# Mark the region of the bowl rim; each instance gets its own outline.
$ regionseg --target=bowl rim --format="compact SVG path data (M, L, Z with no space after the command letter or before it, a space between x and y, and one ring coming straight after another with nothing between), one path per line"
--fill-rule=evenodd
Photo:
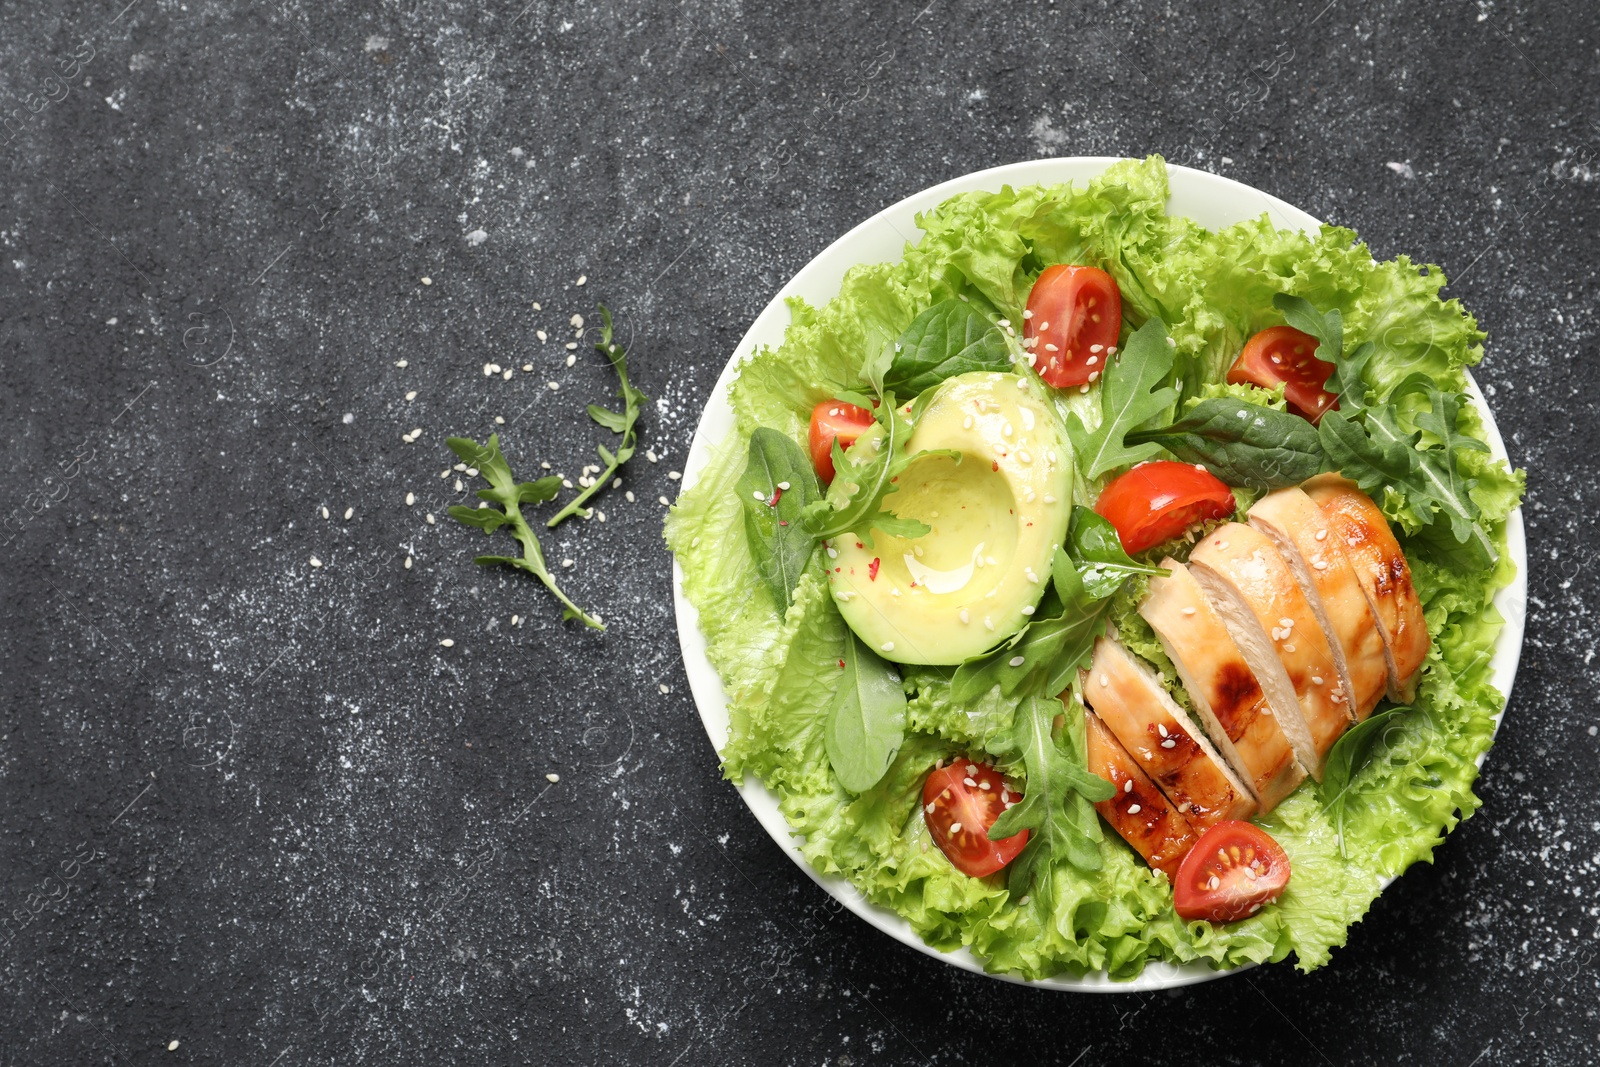
M877 257L862 257L857 248L884 246L891 234L902 239L895 258L920 234L913 217L964 191L1090 179L1126 157L1080 156L1037 159L978 170L925 188L878 211L826 246L780 288L748 327L722 369L703 408L684 465L680 492L689 490L734 425L727 392L742 363L760 347L777 343L789 322L787 299L802 295L816 307L836 295L846 270L860 263L884 261ZM867 901L846 877L821 875L803 858L773 796L758 779L750 775L735 789L774 842L824 891L863 920L903 944L956 967L1009 983L1073 992L1145 992L1205 982L1250 970L1255 964L1217 969L1201 961L1183 964L1154 961L1132 980L1114 980L1103 972L1032 979L984 970L982 960L965 947L948 952L926 944L905 919L891 910ZM1274 225L1313 232L1323 224L1314 216L1262 190L1216 174L1168 163L1169 214L1211 214L1214 220L1196 219L1211 228L1253 216L1237 214L1240 200L1256 200ZM719 759L727 738L727 696L709 659L696 608L684 597L682 565L673 557L673 594L680 649L696 708ZM1523 643L1527 598L1527 554L1521 504L1506 520L1507 549L1518 569L1515 579L1496 593L1494 604L1505 620L1491 660L1491 678L1506 700L1493 722L1496 735L1509 702ZM1468 392L1481 414L1492 455L1509 462L1505 444L1486 399L1469 371ZM1487 749L1476 760L1481 770Z

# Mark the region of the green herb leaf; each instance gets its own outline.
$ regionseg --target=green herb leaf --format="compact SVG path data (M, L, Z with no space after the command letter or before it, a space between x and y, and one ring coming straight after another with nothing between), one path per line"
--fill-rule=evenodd
M787 610L794 590L814 550L817 541L801 519L805 508L821 498L821 492L810 458L800 446L786 435L764 426L753 431L749 446L749 458L744 472L734 486L743 509L747 539L758 574L771 593L780 616Z
M1171 373L1176 355L1167 342L1166 324L1154 316L1130 336L1125 347L1114 363L1108 361L1100 382L1101 423L1089 430L1076 412L1070 415L1067 428L1084 478L1092 480L1117 467L1128 466L1154 456L1162 447L1154 443L1128 444L1125 437L1169 408L1179 395L1174 387L1160 385Z
M892 391L881 397L875 415L883 432L880 436L859 438L847 452L835 439L833 449L835 477L826 497L806 507L802 517L807 527L819 541L850 532L870 547L874 545L871 531L875 528L893 536L911 539L925 535L931 528L917 520L902 518L883 509L884 498L897 491L896 479L912 465L926 458L945 456L960 462L961 453L949 450L926 450L906 456L903 446L911 434L912 424L898 411Z
M1194 400L1187 408L1184 417L1169 426L1130 432L1125 439L1130 443L1154 442L1183 462L1198 463L1229 484L1263 491L1302 482L1323 470L1326 461L1316 428L1300 416L1227 397Z
M566 607L564 618L577 618L591 628L603 630L602 622L576 606L559 587L546 564L539 541L521 511L521 504L541 502L552 498L560 486L560 478L546 477L534 482L517 483L500 448L497 435L491 435L486 444L481 446L469 438L451 437L446 444L462 461L475 468L490 485L475 494L491 506L474 509L459 505L450 507L449 514L458 521L490 534L507 525L524 550L521 557L479 555L474 561L480 565L510 565L534 575Z
M1087 598L1096 600L1112 596L1128 577L1137 574L1157 576L1164 574L1163 568L1136 563L1124 550L1115 528L1109 521L1088 507L1077 505L1073 509L1068 535L1073 562ZM1064 603L1071 605L1076 599L1057 583L1057 589ZM1058 549L1057 560L1065 553ZM1053 561L1052 574L1058 570Z
M884 388L904 396L918 396L945 379L961 374L981 370L1004 372L1011 369L1012 351L1002 330L969 303L956 299L947 299L936 304L917 316L897 340L891 362L881 382Z
M1346 807L1354 779L1370 759L1375 744L1395 719L1412 710L1408 706L1395 706L1378 711L1348 730L1332 746L1325 762L1322 781L1318 786L1318 793L1335 825L1342 855L1346 855L1343 835Z
M1008 888L1014 899L1030 892L1039 897L1044 914L1054 914L1049 869L1054 862L1060 859L1083 871L1097 871L1102 865L1099 843L1103 837L1093 802L1110 798L1114 789L1108 782L1087 770L1082 716L1068 714L1059 741L1054 733L1054 720L1066 710L1060 698L1032 693L1018 704L1010 740L997 755L1020 755L1027 771L1023 799L999 817L989 831L990 840L1000 840L1029 829L1030 837L1022 852L1008 866Z
M1320 312L1305 298L1284 293L1274 295L1273 303L1283 314L1288 325L1319 340L1316 358L1332 363L1343 356L1342 313L1337 309L1333 309L1324 314Z
M907 701L900 676L893 667L866 648L853 633L847 632L842 677L826 713L824 740L828 758L839 781L850 792L860 794L876 785L890 766L904 738Z
M636 442L636 424L643 406L649 399L630 383L624 346L613 342L613 317L605 305L598 305L602 319L601 338L593 347L605 356L618 376L620 394L625 409L620 413L591 405L586 409L591 418L604 427L622 435L621 445L614 452L602 445L598 450L605 470L564 507L548 520L547 527L552 528L583 509L587 501L609 485L620 468L634 454Z

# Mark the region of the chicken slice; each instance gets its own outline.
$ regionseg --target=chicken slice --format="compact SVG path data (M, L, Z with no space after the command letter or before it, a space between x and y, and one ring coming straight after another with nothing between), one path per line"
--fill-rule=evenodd
M1259 683L1224 624L1205 598L1196 580L1182 564L1167 558L1162 565L1169 573L1150 582L1149 593L1138 610L1159 637L1213 742L1253 792L1263 814L1270 811L1306 777L1278 718L1274 715Z
M1248 818L1258 808L1249 790L1238 780L1207 739L1143 664L1139 663L1118 643L1103 637L1096 640L1088 676L1084 685L1085 700L1191 825L1199 832L1222 820Z
M1229 522L1195 545L1188 566L1227 628L1262 687L1302 765L1320 782L1326 753L1353 721L1349 698L1338 675L1329 642L1286 563L1266 535L1246 525Z
M1120 836L1153 867L1173 879L1183 858L1197 841L1197 834L1093 711L1085 709L1087 769L1110 783L1116 791L1112 798L1095 803L1095 808Z
M1407 562L1380 508L1355 485L1337 474L1323 474L1304 484L1303 489L1328 517L1336 538L1351 563L1378 623L1385 647L1389 698L1400 704L1413 700L1418 676L1431 642Z
M1249 524L1267 534L1291 570L1330 643L1335 665L1357 721L1366 719L1386 691L1388 671L1383 638L1357 574L1332 532L1330 519L1301 488L1289 487L1267 494L1249 510Z

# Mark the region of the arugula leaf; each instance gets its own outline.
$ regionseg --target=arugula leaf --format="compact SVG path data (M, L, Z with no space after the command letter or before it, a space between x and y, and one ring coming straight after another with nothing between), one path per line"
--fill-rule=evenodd
M1343 355L1342 313L1336 308L1324 313L1319 312L1311 302L1305 298L1280 292L1273 297L1274 306L1283 314L1288 325L1320 341L1316 358L1331 363Z
M917 316L896 341L892 361L882 379L883 387L904 396L918 396L948 377L979 370L1006 372L1011 369L1012 352L1003 331L969 303L953 298L939 302Z
M1318 440L1329 465L1357 483L1367 493L1379 498L1388 489L1401 496L1422 527L1412 536L1433 559L1459 570L1488 569L1498 556L1479 520L1480 510L1470 495L1474 482L1461 473L1456 456L1460 450L1487 451L1487 444L1457 430L1462 395L1444 390L1421 371L1407 376L1382 399L1375 396L1366 380L1366 368L1377 352L1370 340L1344 355L1341 316L1337 308L1321 314L1306 299L1279 293L1273 300L1291 326L1319 338L1318 357L1336 365L1325 387L1339 397L1339 407L1324 413L1317 427ZM1407 426L1404 402L1413 395L1421 396L1425 404ZM1438 442L1422 446L1423 430Z
M1027 771L1023 799L996 819L989 832L990 840L1000 840L1028 829L1030 837L1022 852L1008 865L1008 890L1018 899L1032 888L1046 914L1054 914L1049 868L1058 857L1083 871L1096 871L1103 865L1099 847L1102 834L1093 803L1113 796L1112 784L1087 770L1082 717L1068 714L1059 741L1052 726L1064 709L1061 699L1037 693L1026 696L1017 707L1010 742L997 755L1020 754Z
M758 574L769 589L780 616L787 610L795 588L815 548L816 539L800 519L805 507L821 498L821 491L810 459L803 449L788 436L770 428L757 428L750 437L748 465L734 487L743 509L747 539Z
M1083 476L1090 481L1117 467L1128 466L1149 458L1161 449L1155 443L1126 444L1126 436L1171 406L1179 394L1175 388L1161 385L1173 369L1174 351L1168 344L1165 324L1154 316L1131 335L1116 362L1108 362L1101 379L1100 403L1103 419L1093 430L1086 427L1078 412L1071 413L1067 427Z
M824 740L829 761L842 786L857 795L875 786L887 771L904 739L907 701L900 676L892 666L867 649L853 633L847 630L842 679L827 710L824 725Z
M1229 484L1263 491L1302 482L1323 470L1326 461L1316 428L1300 416L1228 397L1216 397L1192 401L1182 419L1166 427L1130 432L1125 439L1130 443L1155 442L1183 462L1198 463Z
M805 507L801 519L819 541L851 532L870 548L874 545L872 529L911 540L929 533L931 527L917 520L902 518L882 509L884 498L898 490L896 479L917 461L936 456L947 456L960 463L961 453L951 450L926 450L905 456L904 441L911 436L911 423L897 410L894 393L888 392L878 402L876 417L884 432L881 436L859 438L847 452L836 439L833 444L834 482L828 496Z
M484 566L502 564L519 568L535 576L564 606L563 619L576 618L591 628L605 630L600 619L579 608L559 587L546 564L539 541L520 510L521 504L535 504L554 498L560 487L560 479L551 475L533 482L517 483L501 450L496 433L482 446L468 438L452 437L447 440L448 447L464 462L477 468L490 487L478 490L476 496L494 506L475 508L453 505L448 513L463 524L480 529L490 535L503 526L508 526L524 551L521 557L479 555L473 562Z
M1325 761L1323 777L1317 791L1335 825L1342 856L1346 856L1344 838L1344 823L1353 780L1370 759L1375 742L1385 733L1389 724L1401 714L1411 712L1411 707L1395 706L1377 712L1348 730L1332 746Z
M1385 488L1399 492L1427 526L1446 525L1454 545L1442 545L1441 530L1436 530L1425 540L1460 570L1492 567L1497 555L1486 533L1477 522L1479 511L1469 494L1470 481L1459 478L1452 452L1466 446L1454 427L1455 404L1428 382L1434 396L1429 421L1449 415L1449 426L1443 438L1451 443L1445 448L1418 448L1421 431L1408 431L1401 425L1395 406L1367 409L1361 422L1345 417L1341 411L1326 411L1318 428L1322 446L1332 464L1370 495L1380 495Z
M587 406L587 412L596 423L623 436L620 445L614 452L602 444L596 449L605 467L604 472L564 507L548 520L547 527L553 528L570 516L583 510L586 502L612 481L617 471L635 453L636 441L635 426L643 405L649 401L645 394L632 385L628 375L626 353L622 346L613 342L613 322L611 312L603 305L598 305L602 319L601 338L594 346L609 362L618 375L619 391L624 407L620 413L593 405Z
M1137 574L1157 576L1164 574L1163 568L1136 563L1124 550L1115 528L1109 521L1088 507L1077 505L1073 508L1068 534L1068 543L1072 550L1071 556L1087 597L1096 600L1112 596L1128 577ZM1075 597L1057 581L1057 590L1066 604L1073 605ZM1059 573L1053 561L1052 575ZM1065 554L1058 550L1057 561Z

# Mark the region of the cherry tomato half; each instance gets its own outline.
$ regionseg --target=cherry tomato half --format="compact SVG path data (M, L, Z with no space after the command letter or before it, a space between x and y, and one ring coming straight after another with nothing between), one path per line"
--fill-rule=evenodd
M873 425L874 419L871 411L837 400L829 400L817 405L812 412L809 430L809 447L813 462L823 486L831 483L835 475L832 453L832 444L837 438L842 449L848 449L862 433Z
M1133 468L1110 482L1100 495L1093 509L1115 526L1125 551L1136 554L1180 535L1193 524L1230 515L1236 510L1236 501L1229 487L1214 475L1194 465L1173 461L1153 461Z
M1021 852L1029 837L1028 830L998 841L990 841L988 831L1005 810L1022 799L1021 794L1010 792L1001 775L989 765L964 758L958 758L951 763L932 772L925 781L922 800L925 822L934 841L957 869L971 877L983 877L1000 870Z
M1271 836L1248 822L1231 820L1217 823L1202 835L1179 867L1174 883L1174 900L1177 914L1186 921L1230 922L1252 915L1279 897L1290 880L1290 863L1283 849Z
M1308 334L1285 324L1260 331L1249 339L1229 371L1226 379L1229 384L1252 384L1271 389L1283 382L1285 398L1291 410L1315 424L1326 410L1338 407L1337 397L1326 390L1325 384L1335 369L1335 365L1315 357L1319 342Z
M1096 267L1064 264L1048 267L1037 278L1028 298L1023 341L1034 355L1036 371L1047 384L1059 388L1085 384L1104 367L1118 341L1122 322L1120 289L1113 277Z

